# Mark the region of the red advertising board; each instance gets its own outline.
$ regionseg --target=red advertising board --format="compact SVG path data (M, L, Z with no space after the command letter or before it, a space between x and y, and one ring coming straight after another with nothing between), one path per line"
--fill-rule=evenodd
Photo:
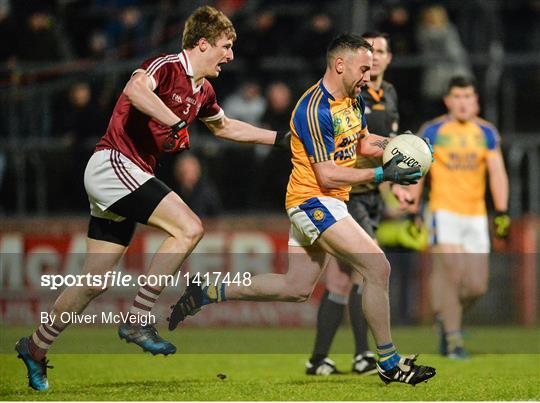
M85 257L86 239L83 221L76 225L71 221L66 221L66 225L58 227L55 220L53 229L45 224L20 226L21 231L13 227L0 234L0 250L2 258L0 308L3 322L7 324L20 324L35 323L42 312L48 311L61 289L54 290L44 279L54 275L76 275L82 272ZM153 313L159 318L165 318L168 313L168 307L177 299L191 273L229 273L231 279L237 274L284 273L287 269L287 244L288 236L286 220L271 220L239 223L237 219L229 225L226 219L210 223L204 237L182 268L177 283L164 291ZM312 300L304 304L274 302L270 303L232 302L204 310L190 322L194 325L208 326L215 325L273 325L288 326L309 325L315 322L316 301L321 291L318 287ZM165 237L162 233L141 226L117 270L123 276L130 275L134 278L145 273L154 254ZM107 311L127 311L137 291L137 287L113 287L96 299L87 309L87 313Z

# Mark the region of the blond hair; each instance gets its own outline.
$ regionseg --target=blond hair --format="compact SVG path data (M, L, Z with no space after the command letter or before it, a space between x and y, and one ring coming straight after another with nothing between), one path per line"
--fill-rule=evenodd
M202 6L195 10L186 21L182 37L182 47L185 49L193 49L201 38L205 38L211 45L215 45L224 33L228 39L236 40L236 33L233 25L229 18L222 12L210 6Z

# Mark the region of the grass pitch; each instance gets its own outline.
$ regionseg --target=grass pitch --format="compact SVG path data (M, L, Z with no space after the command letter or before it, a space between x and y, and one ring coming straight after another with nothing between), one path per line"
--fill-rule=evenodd
M138 347L119 342L113 328L71 328L66 333L48 357L55 368L49 371L50 390L44 393L35 392L27 387L26 371L21 361L11 352L15 341L22 334L29 334L29 328L2 328L0 330L0 399L5 400L479 400L540 400L540 343L537 329L527 330L516 328L471 328L468 345L473 352L486 351L492 354L475 354L472 359L461 362L450 361L435 354L436 338L429 328L396 328L394 337L403 353L422 352L419 361L436 367L439 374L428 383L415 386L393 384L386 386L376 376L360 377L353 375L343 375L327 377L309 377L303 374L304 365L313 342L313 329L182 329L174 333L162 332L179 347L179 352L173 356L165 357L139 353ZM341 370L350 370L351 354L343 354L353 347L349 329L344 328L337 334L333 357ZM103 352L81 354L89 345L102 346ZM519 354L519 347L529 346L532 354Z

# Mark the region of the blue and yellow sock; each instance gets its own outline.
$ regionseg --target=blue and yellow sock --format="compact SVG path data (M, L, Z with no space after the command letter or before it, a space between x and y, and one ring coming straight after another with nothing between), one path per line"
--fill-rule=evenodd
M202 288L203 298L202 305L204 305L226 301L225 290L225 284L221 282L216 283L212 283Z
M396 367L399 363L401 357L400 357L394 344L393 343L389 343L384 345L377 345L377 352L379 359L378 363L381 368L386 371L390 370Z

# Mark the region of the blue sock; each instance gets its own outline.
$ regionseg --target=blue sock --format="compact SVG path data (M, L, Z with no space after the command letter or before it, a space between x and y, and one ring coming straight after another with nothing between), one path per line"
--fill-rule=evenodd
M389 343L384 345L377 345L377 353L379 357L378 363L381 368L386 371L394 368L398 365L401 358L397 351L396 347L393 343Z
M212 283L207 286L202 288L203 294L203 298L202 305L204 305L226 301L225 290L225 284L219 282L216 284Z

